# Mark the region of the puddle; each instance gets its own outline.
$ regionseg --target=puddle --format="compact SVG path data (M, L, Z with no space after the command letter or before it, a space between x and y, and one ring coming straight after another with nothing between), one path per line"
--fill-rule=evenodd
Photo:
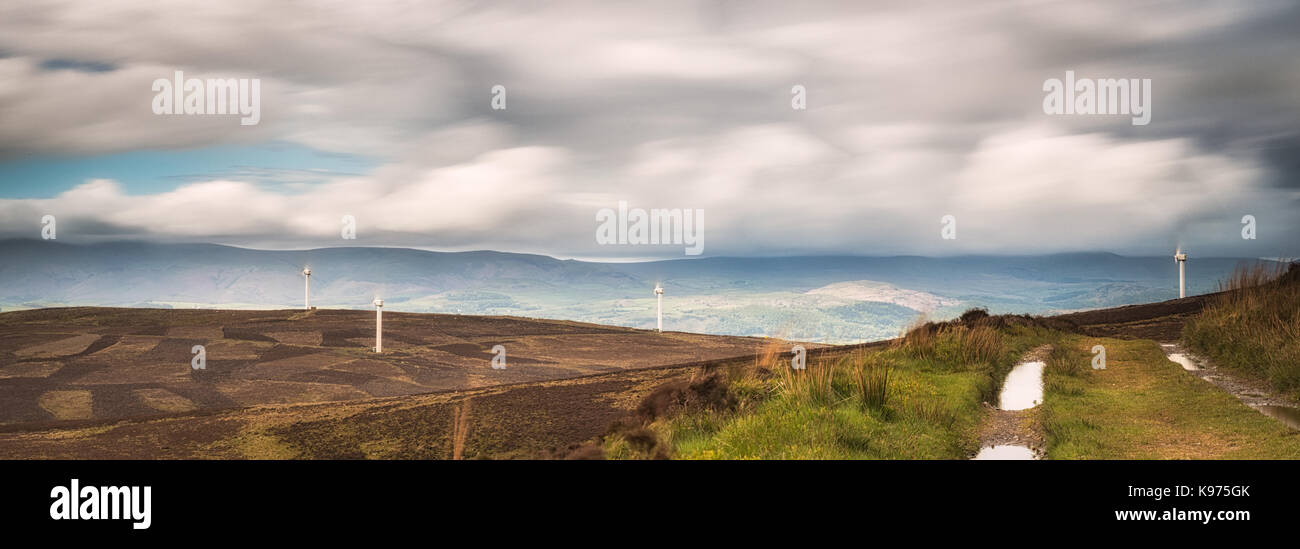
M1035 455L1028 447L1017 445L998 445L982 448L979 452L973 459L976 460L1035 460Z
M1160 346L1165 354L1167 359L1178 364L1185 370L1191 372L1197 372L1198 376L1208 379L1212 377L1212 373L1203 368L1200 363L1189 354L1182 351L1182 348L1176 344L1162 343Z
M1167 358L1171 361L1177 363L1188 371L1197 371L1202 369L1194 363L1188 356L1182 353L1174 352L1172 353L1167 353Z
M1268 405L1257 405L1252 407L1260 412L1277 420L1294 429L1300 430L1300 408L1286 406Z
M1026 415L1018 412L1040 405L1044 397L1042 379L1046 363L1042 361L1026 361L1014 365L1004 381L998 399L998 411L991 412L981 435L982 444L988 444L980 449L973 460L1034 460L1038 458L1027 444L998 444L1002 442L1023 442L1027 436L1032 442L1036 436L1022 425ZM1051 347L1044 344L1029 356L1041 356Z
M1043 394L1042 377L1045 363L1041 361L1033 361L1017 364L1008 375L999 397L999 409L1006 410L1023 410L1035 407L1043 401Z
M1179 352L1180 347L1174 344L1161 344L1162 349L1170 361L1177 363L1186 370L1201 378L1214 384L1233 395L1256 411L1275 419L1291 428L1300 430L1300 408L1275 404L1279 401L1268 396L1266 391L1261 389L1258 384L1226 375L1220 375L1220 371L1210 362L1205 363L1204 367L1186 353Z

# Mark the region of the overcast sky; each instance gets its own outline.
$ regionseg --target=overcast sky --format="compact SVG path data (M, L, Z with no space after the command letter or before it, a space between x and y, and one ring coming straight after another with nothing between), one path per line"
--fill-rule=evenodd
M0 237L40 238L42 215L56 215L58 241L137 239L291 248L351 245L408 246L440 250L492 249L588 258L683 257L683 246L600 246L595 239L597 211L627 201L630 207L704 209L704 256L831 254L1012 254L1090 250L1166 255L1179 243L1196 255L1298 256L1300 249L1300 5L1295 2L841 2L516 2L200 1L164 8L151 1L5 2L0 9ZM237 116L156 116L152 83L179 70L194 78L260 78L261 123L241 126ZM1082 78L1136 78L1152 80L1151 122L1134 126L1131 117L1044 114L1044 82L1068 71ZM357 240L340 238L340 217L357 219ZM956 240L941 239L941 217L956 216ZM1242 240L1243 215L1256 217L1257 240ZM506 109L492 109L493 86L505 86ZM791 89L806 88L806 110L793 109Z

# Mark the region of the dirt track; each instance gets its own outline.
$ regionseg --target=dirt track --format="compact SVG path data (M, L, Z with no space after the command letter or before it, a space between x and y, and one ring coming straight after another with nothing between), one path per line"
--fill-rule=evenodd
M984 403L986 418L982 424L979 437L981 449L999 445L1016 445L1025 446L1040 456L1044 451L1045 438L1038 420L1038 407L1021 410L1003 410L989 403ZM1021 358L1022 362L1031 360L1046 361L1052 350L1051 345L1044 345L1034 349Z

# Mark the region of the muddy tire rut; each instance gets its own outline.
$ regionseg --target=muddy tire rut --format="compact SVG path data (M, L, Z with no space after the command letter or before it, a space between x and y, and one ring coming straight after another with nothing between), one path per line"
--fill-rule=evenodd
M1008 445L1024 446L1030 449L1036 457L1041 458L1045 451L1045 441L1038 406L1022 410L1002 410L993 404L984 402L985 416L981 425L979 439L981 449L997 446ZM1034 349L1024 355L1019 363L1035 361L1046 361L1053 348L1049 343Z

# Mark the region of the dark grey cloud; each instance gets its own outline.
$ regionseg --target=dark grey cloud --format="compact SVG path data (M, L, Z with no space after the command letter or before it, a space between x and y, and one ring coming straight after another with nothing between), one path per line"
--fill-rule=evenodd
M86 61L71 59L46 59L39 64L42 69L54 71L61 70L74 70L86 72L107 72L117 69L114 64L96 61Z
M1300 190L1300 131L1298 133L1265 140L1259 147L1264 160L1269 164L1273 173L1272 183L1285 189ZM1300 200L1300 196L1295 196L1292 200Z

